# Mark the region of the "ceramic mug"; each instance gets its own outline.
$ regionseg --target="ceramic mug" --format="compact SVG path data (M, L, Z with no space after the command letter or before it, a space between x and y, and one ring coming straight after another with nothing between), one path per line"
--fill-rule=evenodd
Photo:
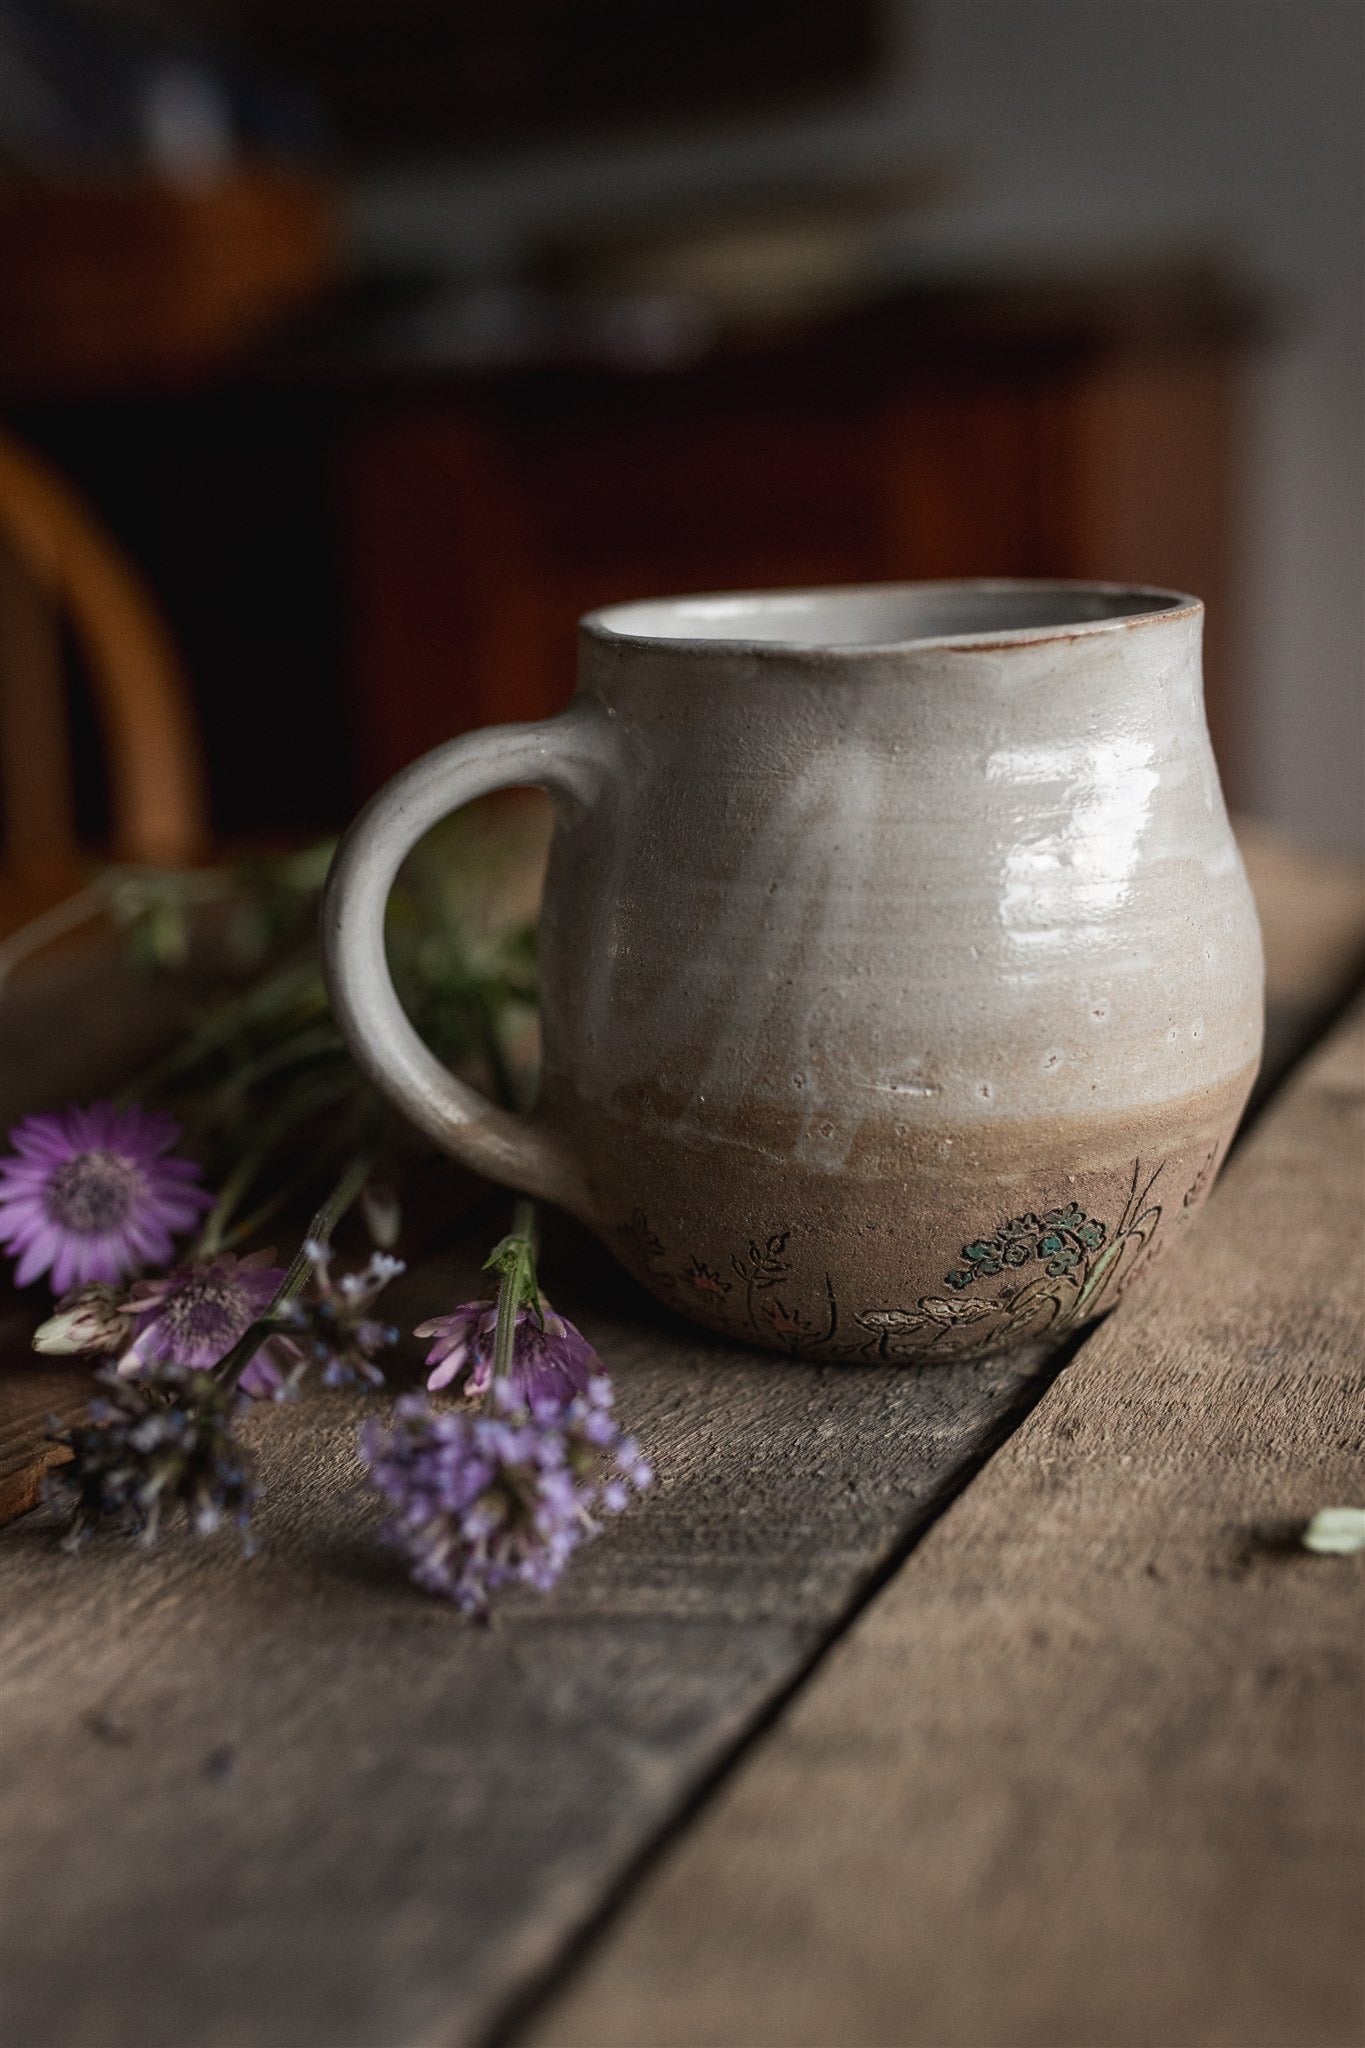
M734 1338L804 1355L927 1361L1033 1341L1106 1309L1203 1200L1244 1107L1261 1053L1262 959L1256 914L1225 810L1202 709L1200 601L1168 591L1097 584L972 581L689 598L617 605L582 620L578 695L559 718L459 737L403 771L361 814L338 851L323 915L329 983L340 1024L363 1070L434 1143L475 1169L573 1211L661 1301ZM556 821L540 929L545 1064L538 1106L525 1118L495 1107L440 1066L404 1018L384 960L384 906L398 866L419 836L460 803L506 785L540 785L555 798Z

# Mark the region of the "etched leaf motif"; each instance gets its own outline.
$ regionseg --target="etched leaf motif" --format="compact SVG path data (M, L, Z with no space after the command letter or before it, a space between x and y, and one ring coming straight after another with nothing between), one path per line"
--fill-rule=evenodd
M943 1297L923 1297L918 1305L924 1317L946 1327L956 1327L974 1323L994 1313L997 1305L990 1301L972 1298L951 1300Z
M963 1245L959 1255L965 1263L944 1275L945 1283L958 1292L982 1279L995 1277L1007 1268L1016 1270L1035 1260L1045 1261L1047 1275L1057 1279L1084 1265L1089 1256L1099 1251L1105 1240L1106 1225L1090 1217L1074 1202L1048 1211L1041 1217L1032 1211L1000 1223L992 1236Z
M865 1310L855 1316L855 1322L877 1338L880 1355L893 1356L892 1348L898 1341L920 1336L922 1344L933 1344L950 1330L972 1324L999 1313L999 1304L992 1301L970 1299L952 1300L941 1297L922 1297L914 1309L894 1308Z
M795 1351L904 1360L922 1352L964 1358L1021 1333L1059 1332L1091 1316L1103 1299L1116 1301L1151 1254L1163 1207L1151 1196L1165 1166L1149 1171L1135 1158L1126 1204L1112 1225L1088 1214L1076 1201L1009 1216L959 1249L961 1264L943 1276L949 1294L922 1296L910 1307L866 1308L850 1318L864 1336L835 1338L841 1320L834 1281L826 1273L820 1316L809 1314L807 1255L789 1255L794 1230L756 1231L742 1246L719 1249L714 1266L696 1252L676 1262L640 1209L619 1230L651 1284L677 1302L680 1296L705 1305L705 1317L733 1330L744 1324L768 1343L775 1336ZM1200 1175L1207 1178L1217 1160L1213 1154ZM971 1331L954 1345L953 1333Z
M763 1303L762 1314L765 1320L779 1337L795 1343L812 1330L811 1320L797 1310L788 1307L779 1297L771 1296Z
M882 1309L878 1310L864 1310L855 1316L856 1323L867 1330L882 1334L907 1334L922 1328L927 1319L923 1314L903 1309Z
M749 1239L747 1262L732 1254L731 1269L750 1291L768 1289L790 1277L790 1266L783 1257L791 1232L772 1233L761 1247L757 1239Z
M730 1292L731 1283L723 1279L719 1272L694 1256L683 1274L684 1280L697 1292L722 1298Z

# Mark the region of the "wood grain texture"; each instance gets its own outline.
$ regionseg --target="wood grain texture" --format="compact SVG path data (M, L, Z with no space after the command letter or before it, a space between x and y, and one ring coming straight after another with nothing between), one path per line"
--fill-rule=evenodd
M21 1312L0 1315L0 1524L8 1521L38 1505L44 1476L53 1464L69 1455L48 1434L52 1420L70 1421L83 1412L89 1397L90 1367L78 1359L37 1359L27 1347L33 1319Z
M1347 998L1365 976L1365 869L1354 857L1307 848L1268 823L1245 817L1236 820L1236 833L1261 918L1266 956L1266 1032L1262 1070L1251 1104L1252 1114L1319 1034L1328 1015Z
M25 964L0 986L0 1131L30 1112L64 1107L71 1100L87 1100L120 1087L184 1033L207 992L205 979L197 975L169 980L128 968L122 938L98 929Z
M259 1423L268 1493L257 1560L175 1538L149 1554L101 1543L76 1565L54 1553L47 1513L0 1533L0 1627L5 1668L0 1940L7 1978L6 2037L18 2048L445 2048L480 2039L561 1957L612 1892L734 1753L1035 1395L1030 1361L911 1373L792 1366L732 1352L667 1319L576 1237L561 1240L554 1294L599 1340L662 1473L656 1497L582 1557L552 1602L521 1601L491 1630L472 1629L406 1587L351 1486L355 1398L313 1400ZM74 957L15 984L0 1006L0 1076L9 1114L107 1085L176 1026L155 983L127 989L104 961L96 1001ZM415 1271L397 1308L408 1320L474 1290L472 1257L453 1254ZM35 1373L23 1311L0 1331L14 1391L32 1425ZM997 1614L985 1585L963 1688L987 1672ZM877 1776L888 1753L884 1730L841 1753ZM793 1931L813 1930L826 1880L820 1860ZM926 1651L890 1664L890 1696L902 1698ZM935 1921L940 1954L963 1955L961 1923ZM1273 969L1286 914L1262 897ZM980 1743L977 1775L990 1779L999 1758ZM1291 1191L1284 1213L1303 1218L1307 1198ZM688 1967L709 1973L710 1946Z
M1316 1558L1297 1547L1297 1532L1318 1507L1361 1499L1365 1401L1360 1244L1365 1011L1360 1009L1296 1077L1237 1156L1201 1220L1140 1302L1098 1330L1011 1439L874 1601L707 1812L658 1867L551 2011L518 2039L541 2048L1141 2048L1356 2048L1365 2023L1360 1967L1362 1617L1365 1559Z
M328 1395L254 1422L267 1489L259 1556L244 1564L230 1542L173 1540L146 1554L112 1539L92 1546L78 1563L55 1552L49 1509L14 1524L0 1540L6 1762L2 1825L6 2033L18 2048L405 2048L474 2037L551 1960L606 1892L834 1627L879 1565L1005 1429L1026 1388L1026 1363L892 1373L788 1364L733 1352L674 1323L574 1249L580 1297L558 1285L555 1298L580 1308L581 1276L595 1269L614 1308L590 1300L580 1314L618 1377L622 1410L656 1456L661 1480L647 1508L626 1518L580 1559L553 1600L509 1601L490 1629L471 1625L413 1590L379 1541L374 1511L355 1491L354 1430L360 1397ZM438 1262L408 1280L402 1320L475 1291L472 1262Z

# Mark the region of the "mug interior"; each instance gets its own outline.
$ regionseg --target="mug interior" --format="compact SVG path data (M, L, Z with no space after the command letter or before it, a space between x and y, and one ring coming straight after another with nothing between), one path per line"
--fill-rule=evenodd
M597 610L582 621L586 629L612 638L836 649L899 646L927 641L989 640L1104 627L1144 616L1186 609L1198 601L1173 591L1136 586L990 581L856 586L815 590L704 595L632 602Z

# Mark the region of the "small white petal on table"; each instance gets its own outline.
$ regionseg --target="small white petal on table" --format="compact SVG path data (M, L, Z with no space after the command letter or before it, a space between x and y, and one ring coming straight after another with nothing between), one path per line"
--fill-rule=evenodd
M1319 1510L1307 1526L1301 1539L1304 1548L1319 1554L1346 1555L1365 1550L1365 1509L1353 1507L1330 1507Z

